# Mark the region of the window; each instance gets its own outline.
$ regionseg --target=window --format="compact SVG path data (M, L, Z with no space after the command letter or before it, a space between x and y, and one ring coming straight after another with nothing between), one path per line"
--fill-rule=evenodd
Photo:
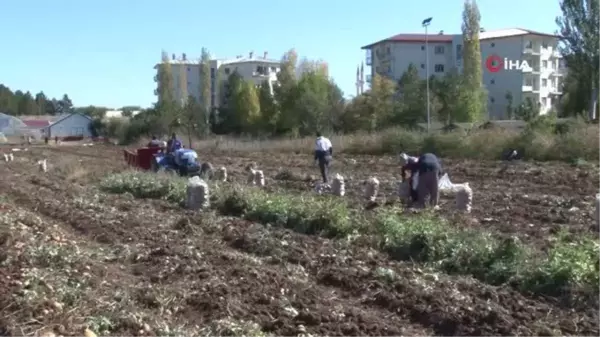
M492 103L496 102L495 101L495 100L492 96L490 99L491 104Z
M444 72L444 65L442 64L436 64L434 68L434 70L437 74L438 73Z
M445 50L444 46L435 46L434 53L437 54L444 54Z
M542 99L542 106L547 106L547 98L545 97L543 98Z
M425 50L425 46L421 46L421 50L424 51Z
M529 49L533 48L533 44L532 41L526 41L525 46L525 48Z
M491 84L495 84L495 80L493 78L490 82Z
M216 76L216 72L215 68L211 68L210 72L211 74L211 78L215 78Z
M491 43L491 47L495 47L495 43Z
M542 44L542 48L544 49L548 49L548 43L547 42L543 42Z
M263 74L264 72L263 66L257 66L256 68L256 72L259 74Z
M421 69L425 69L425 64L421 64Z
M190 67L187 67L187 70L188 72L192 70L191 69Z
M547 69L548 67L548 61L542 61L542 67L543 69Z
M462 61L462 46L461 44L457 44L456 47L456 59L460 61L461 59Z
M274 72L278 71L277 70L277 68L275 67L271 67L271 71Z
M542 87L547 87L547 79L542 79Z
M230 68L225 68L224 71L225 74L228 75L230 74Z
M386 54L389 55L391 54L391 50L390 46L387 46L386 49Z

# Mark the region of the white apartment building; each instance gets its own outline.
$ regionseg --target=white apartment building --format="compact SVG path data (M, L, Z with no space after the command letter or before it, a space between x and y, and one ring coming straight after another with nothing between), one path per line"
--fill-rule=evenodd
M266 51L261 57L256 57L253 52L250 52L247 58L240 55L233 59L210 59L210 65L211 87L211 107L218 107L224 102L220 102L220 92L223 88L219 86L218 80L220 70L223 77L222 80L226 80L227 76L236 71L243 78L254 82L257 86L261 85L264 81L268 81L272 92L274 83L277 81L276 73L280 71L280 61L266 58L268 55ZM169 61L172 71L174 83L176 99L182 101L191 95L199 100L201 91L200 64L200 59L191 60L184 54L178 58L174 53ZM186 82L187 92L183 88L182 76L186 76ZM154 68L158 70L159 63ZM156 82L159 76L154 76Z
M561 56L558 50L558 36L517 28L492 31L481 31L480 36L483 76L483 82L488 92L488 110L490 119L506 119L506 110L508 103L506 97L508 91L512 94L514 107L529 98L540 105L541 114L547 113L557 101L561 94L562 80L566 70ZM367 51L366 62L371 68L371 75L366 76L368 84L376 73L398 81L411 63L418 67L421 78L425 80L428 66L430 75L442 76L452 68L462 70L462 34L446 34L442 31L438 34L400 34L363 47ZM426 53L428 54L430 64L426 66Z

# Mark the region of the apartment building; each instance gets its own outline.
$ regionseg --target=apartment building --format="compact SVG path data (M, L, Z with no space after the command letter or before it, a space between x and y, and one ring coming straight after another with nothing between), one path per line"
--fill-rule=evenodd
M265 52L262 56L257 57L251 51L246 58L240 55L232 59L210 59L211 93L211 107L218 107L223 104L220 100L223 82L219 86L219 71L225 78L235 71L246 80L253 81L257 86L261 85L264 81L268 81L272 93L273 89L273 85L277 80L276 74L280 69L280 60L267 59L269 53ZM184 54L178 58L174 53L169 61L172 69L176 99L182 101L187 97L192 96L199 100L202 87L200 72L200 59L191 60ZM184 75L186 79L186 83L181 80ZM158 69L159 63L155 67L158 74ZM155 81L158 81L158 76L154 76ZM157 89L154 94L158 94Z
M529 98L538 103L542 114L547 113L558 101L561 94L562 80L566 70L563 60L558 50L559 36L518 28L513 28L493 31L481 31L480 37L483 77L483 82L488 92L488 112L491 119L505 119L508 102L506 96L510 91L514 107ZM399 34L363 47L366 51L366 64L371 67L371 75L367 75L367 83L376 73L398 81L411 63L418 67L420 77L425 80L428 66L430 75L442 76L454 67L461 72L463 65L463 39L461 34L445 34L441 31L437 34ZM426 52L430 63L426 65Z

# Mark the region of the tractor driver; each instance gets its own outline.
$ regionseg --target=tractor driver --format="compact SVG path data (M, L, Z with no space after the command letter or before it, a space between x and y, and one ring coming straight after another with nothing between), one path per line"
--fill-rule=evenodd
M173 133L171 138L167 143L167 153L173 153L177 150L181 148L182 148L182 144L180 140L178 140L176 135L177 134Z

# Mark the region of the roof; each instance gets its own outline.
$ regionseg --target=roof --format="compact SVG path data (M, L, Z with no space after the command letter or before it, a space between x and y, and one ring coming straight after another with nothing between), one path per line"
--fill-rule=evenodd
M43 119L30 119L26 120L23 120L23 122L27 127L34 128L43 128L48 126L51 124L49 120Z
M249 63L253 62L262 63L276 64L280 64L282 61L274 59L269 59L262 57L258 57L245 57L229 59L214 59L210 61L216 61L219 65L232 64ZM198 66L200 64L200 60L192 60L189 59L185 60L169 60L169 64L178 65ZM162 62L155 64L154 68L157 68Z
M451 42L456 37L462 36L462 34L399 34L362 47L360 49L369 49L373 46L385 42L416 42L423 43L427 40L429 42L438 43ZM517 36L528 35L534 35L561 38L557 35L549 34L521 28L509 28L507 29L479 32L479 40L485 40Z
M51 127L62 122L63 121L75 115L79 115L84 117L89 120L92 121L92 118L86 115L79 113L71 113L73 114L68 114L61 118L53 122L52 124L48 125L48 127Z

